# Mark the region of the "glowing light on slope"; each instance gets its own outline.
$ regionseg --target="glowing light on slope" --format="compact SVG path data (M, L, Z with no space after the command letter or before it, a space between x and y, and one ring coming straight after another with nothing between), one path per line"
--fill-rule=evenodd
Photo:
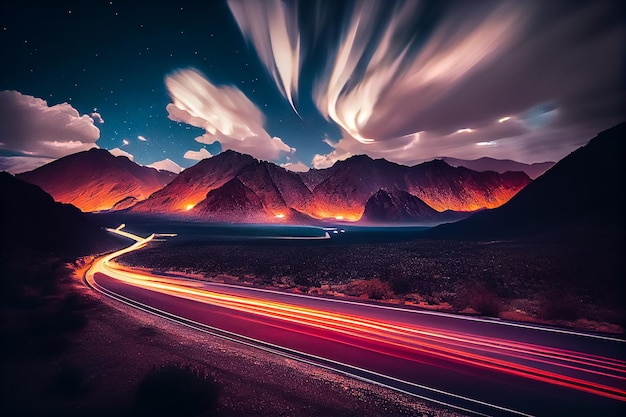
M280 219L281 219L285 218L285 214L281 213L277 214L275 214L275 218Z
M194 208L196 206L193 204L188 204L185 206L185 210L188 211Z

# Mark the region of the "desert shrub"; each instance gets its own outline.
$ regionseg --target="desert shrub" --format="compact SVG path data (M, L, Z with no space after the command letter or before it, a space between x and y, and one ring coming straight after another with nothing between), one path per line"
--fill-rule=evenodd
M365 288L365 292L370 299L377 300L385 299L389 298L391 294L391 290L389 284L385 282L382 282L380 279L376 278L374 279L368 280Z
M551 292L541 301L539 313L540 317L549 320L574 320L580 317L580 303L573 297L569 295L559 294L555 292Z
M499 316L502 309L502 303L495 294L483 285L479 284L475 284L461 290L453 304L457 309L462 309L462 306L468 307L480 314L484 316L497 317Z
M389 277L389 283L394 293L399 294L407 294L413 291L414 282L412 277L401 273L396 275Z
M155 417L164 416L208 416L216 408L219 396L219 387L213 378L205 372L188 366L168 365L153 369L140 381L135 394L135 410L138 415Z
M368 299L379 300L389 298L391 294L391 290L389 284L377 278L373 279L367 280L356 280L349 283L345 291L347 295L359 297L365 295Z

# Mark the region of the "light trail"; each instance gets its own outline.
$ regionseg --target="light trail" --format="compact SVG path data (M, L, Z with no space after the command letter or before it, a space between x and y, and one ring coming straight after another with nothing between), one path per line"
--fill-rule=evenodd
M105 266L106 274L134 286L199 302L288 322L313 328L345 335L382 346L393 346L407 353L404 359L413 360L411 353L419 353L482 367L568 387L611 398L626 401L626 390L599 383L571 377L565 374L569 369L609 379L626 380L626 362L594 357L570 351L498 339L472 336L467 334L423 327L402 325L365 318L327 312L289 304L222 294L202 289L200 285L193 286L145 273L133 273L125 269L120 270L109 264ZM539 369L546 365L556 369L561 368L560 373ZM535 363L531 367L522 363ZM508 359L497 359L504 355ZM338 337L336 341L343 342Z
M233 316L246 315L248 320L296 333L303 334L407 361L448 368L457 364L478 368L576 390L626 403L626 361L578 351L492 337L479 336L475 334L382 319L366 315L347 314L301 305L302 301L285 297L289 302L277 301L210 290L205 283L193 280L164 277L122 266L113 262L114 258L144 246L153 239L155 235L143 238L118 229L109 230L135 240L133 245L99 259L86 274L86 281L95 282L96 274L100 273L134 287L231 311Z

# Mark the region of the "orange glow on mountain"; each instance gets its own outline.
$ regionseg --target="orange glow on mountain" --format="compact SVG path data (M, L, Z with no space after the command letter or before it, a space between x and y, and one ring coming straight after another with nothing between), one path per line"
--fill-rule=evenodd
M469 187L463 190L464 196L455 196L442 193L425 192L424 190L415 190L410 193L418 197L431 207L440 212L447 210L461 211L465 212L474 211L482 209L491 209L499 207L509 201L522 188L514 187L505 187L503 186L487 195L479 190L475 190Z
M285 218L285 214L283 213L277 213L279 214L275 214L275 218L280 219L281 219Z
M195 206L195 204L190 204L192 203L188 204L187 204L185 208L186 211L188 211L194 208Z
M322 219L326 218L329 219L333 219L341 221L355 222L359 220L363 214L364 206L359 211L358 209L352 210L347 210L343 207L335 207L337 208L327 207L318 210L314 213L306 213L314 217Z

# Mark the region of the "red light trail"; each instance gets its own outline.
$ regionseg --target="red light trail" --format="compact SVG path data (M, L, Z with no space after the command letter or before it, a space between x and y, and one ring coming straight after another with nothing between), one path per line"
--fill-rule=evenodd
M133 287L228 310L233 315L246 316L247 320L287 331L306 335L412 362L423 363L448 369L458 364L543 382L608 398L626 403L626 361L578 351L488 336L481 336L467 332L432 327L418 324L381 319L368 314L349 314L302 305L303 301L296 297L287 298L290 302L277 301L262 298L229 293L225 287L224 292L208 289L206 283L185 279L165 277L124 267L112 261L115 256L143 247L152 237L145 239L136 238L137 243L128 248L102 258L93 265L87 276L87 280L97 280L96 274L103 274ZM134 236L118 230L114 232L130 237Z

